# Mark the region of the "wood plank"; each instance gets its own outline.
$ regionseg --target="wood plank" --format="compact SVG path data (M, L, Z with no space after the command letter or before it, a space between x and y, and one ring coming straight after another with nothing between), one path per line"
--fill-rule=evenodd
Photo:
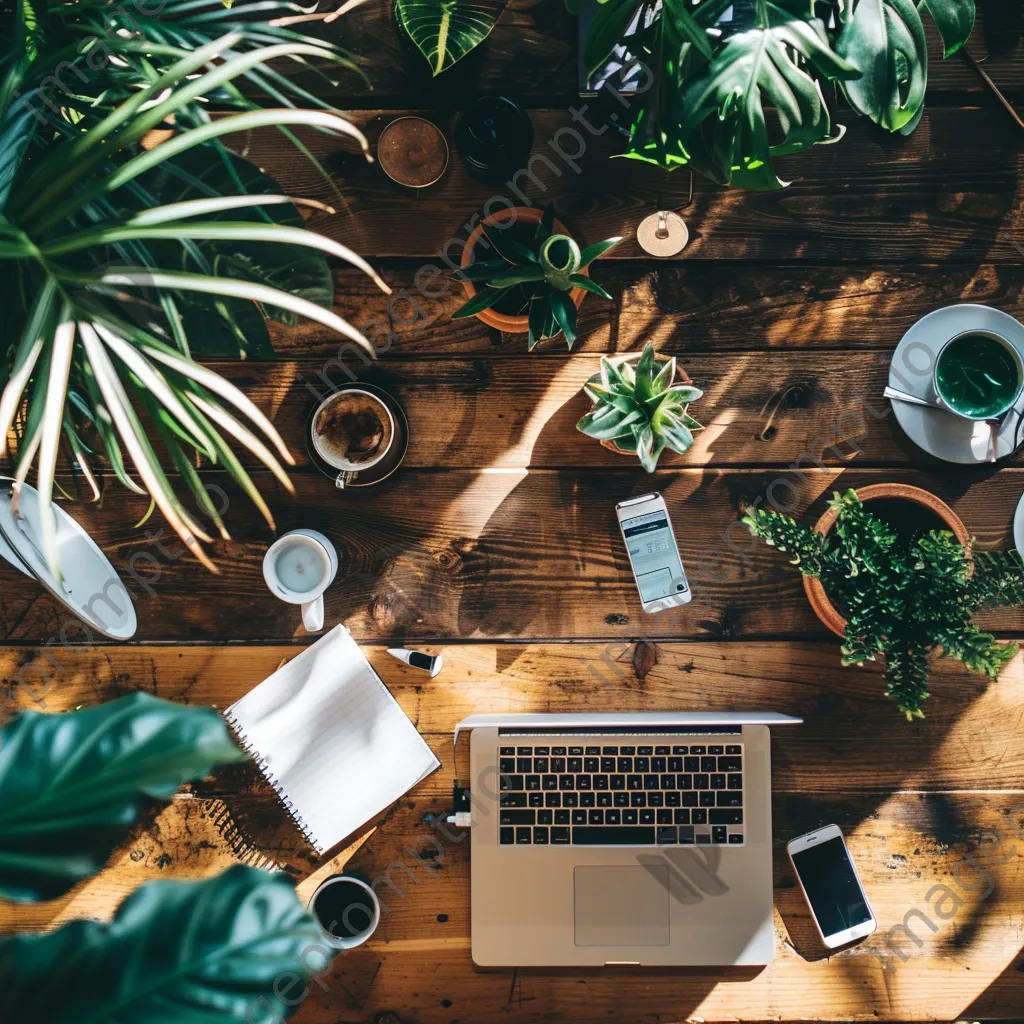
M340 573L326 597L326 621L345 621L359 639L603 639L646 635L653 639L822 638L825 634L806 601L799 576L773 549L751 539L737 521L739 504L767 494L781 507L816 518L832 490L886 480L903 481L932 490L956 509L983 548L1010 548L1013 511L1024 487L1024 472L1018 469L951 468L942 475L900 470L817 470L808 458L793 471L664 470L650 476L628 464L620 471L405 471L371 493L337 492L331 480L320 474L297 474L297 500L282 498L264 476L258 482L277 514L279 530L310 526L331 536L339 551ZM246 500L228 485L226 515L237 540L214 546L221 573L215 577L181 552L168 529L154 520L144 531L132 527L146 512L147 500L111 486L101 506L78 506L77 518L128 577L139 615L138 641L307 640L295 609L266 593L260 564L271 535ZM695 594L691 604L649 617L642 614L612 509L617 500L653 489L665 493ZM0 636L10 643L89 641L39 589L10 567L0 567L5 584L0 597ZM1024 632L1024 610L1000 610L980 616L979 623L1001 631Z
M840 668L834 644L760 642L726 647L715 643L658 643L656 664L640 679L632 664L634 645L624 640L601 644L444 645L430 650L443 656L444 670L433 680L388 656L383 647L366 647L366 654L406 713L428 740L445 769L416 791L417 799L450 800L450 779L468 774L468 757L461 747L457 758L450 742L457 722L470 714L585 711L745 710L767 708L804 718L803 726L777 730L773 737L774 787L776 794L975 790L1024 791L1024 751L1018 741L1021 698L1024 694L1024 655L1012 662L996 685L968 673L955 662L937 661L925 720L909 725L882 695L876 673ZM0 648L0 721L17 709L57 712L114 699L138 688L167 700L227 707L298 651L294 646L242 646L234 645L50 649L48 656L21 648ZM253 775L226 773L198 789L208 799L253 801L251 832L263 836L265 850L287 841L274 828L284 817L274 811L272 792ZM820 766L841 757L842 774L823 773Z
M881 395L888 379L889 352L848 352L824 365L820 353L772 351L682 355L681 364L705 394L690 410L706 426L684 457L668 452L661 464L678 467L757 465L785 466L810 452L828 465L885 464L940 467L939 463L909 443ZM409 418L410 440L405 469L610 467L621 471L627 460L577 431L576 423L592 406L581 389L591 376L600 373L600 356L580 354L556 359L384 360L368 368L350 354L344 361L354 378L381 386L399 401ZM324 368L324 360L306 359L264 363L216 363L214 368L243 389L260 408L275 410L274 421L302 467L311 465L305 442L311 413L336 384L348 381L343 367ZM244 451L243 462L258 469L262 463ZM1024 456L1019 455L1003 465L1018 465Z
M882 267L827 266L808 263L752 266L694 259L686 265L597 262L592 275L614 295L614 304L589 298L580 311L580 336L573 351L596 353L636 351L649 339L665 354L807 348L814 349L878 348L888 352L918 318L940 307L959 302L988 303L1024 320L1020 268L1001 264ZM390 301L359 270L335 269L335 311L363 330L379 349L381 358L423 356L520 356L531 359L566 357L564 341L549 341L528 354L524 335L498 333L474 319L450 319L466 299L460 285L429 273L418 276L419 265L384 268L383 275L395 292ZM341 348L338 336L309 321L291 329L271 324L273 346L280 356L335 358ZM348 357L355 370L359 360Z
M970 1004L973 1019L1015 1018L1024 995L1024 974L1013 969L1020 947L1024 814L1021 797L977 793L778 795L774 799L776 959L764 972L732 984L725 972L646 971L642 972L475 971L470 961L468 841L450 829L436 858L416 860L408 850L433 852L418 793L400 805L357 854L350 867L380 881L380 894L387 908L376 936L362 949L337 959L321 987L314 983L296 1020L311 1024L366 1021L385 1011L429 1024L469 1018L476 1022L574 1020L605 1020L647 1024L686 1019L953 1020ZM103 873L60 902L0 909L2 929L42 927L78 916L108 917L117 901L140 882L156 877L196 877L222 870L231 860L200 801L179 799L159 815L156 828L138 832ZM832 820L843 828L880 923L880 930L861 945L823 959L784 854L784 839ZM886 932L915 907L930 916L936 931L914 918L920 947L897 935L893 944L907 955L902 963L886 947ZM964 859L972 855L992 873L995 889L984 899L983 880ZM937 883L955 893L942 907L956 912L945 921L935 913Z
M468 96L495 90L510 92L529 106L569 105L578 99L576 60L578 28L576 20L559 1L510 0L491 33L477 51L438 78L432 78L424 58L401 40L395 28L390 1L358 7L330 26L311 22L303 30L342 46L352 54L366 78L347 72L332 73L336 85L304 72L296 62L284 62L278 70L310 88L316 95L350 106L381 105L381 98L417 96L430 107L460 107ZM987 72L1007 95L1024 91L1020 13L1002 0L979 3L976 23L969 49L979 58L984 59ZM941 41L932 21L924 15L929 55L929 104L951 102L950 94L980 93L984 88L978 75L959 57L943 61ZM843 110L838 119L848 124L854 116Z
M928 112L911 138L884 135L871 125L852 124L842 145L823 146L780 162L780 173L796 182L785 191L761 193L725 189L700 181L687 215L692 241L676 260L706 259L937 262L1021 262L1010 241L1024 234L1017 129L1000 109L937 109ZM603 125L584 123L588 112L579 108L583 120L574 122L567 110L539 110L533 115L535 134L534 180L521 174L514 188L488 189L471 180L457 158L437 189L417 196L414 203L387 180L376 164L369 164L331 136L309 132L303 139L334 175L335 192L278 132L260 131L237 141L254 161L277 177L285 191L333 203L341 213L314 215L309 224L369 257L420 257L434 262L443 250L457 263L474 211L493 212L525 199L538 204L554 199L567 225L587 243L618 234L628 239L607 258L628 259L643 255L632 236L639 219L660 207L682 208L688 196L688 175L609 157L621 150L621 137ZM402 110L353 112L353 120L365 128L373 144L383 126ZM452 117L434 115L450 134Z

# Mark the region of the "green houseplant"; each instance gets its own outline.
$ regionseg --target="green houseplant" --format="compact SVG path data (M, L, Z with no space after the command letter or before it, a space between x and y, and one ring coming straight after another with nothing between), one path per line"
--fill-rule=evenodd
M327 207L282 195L274 182L223 144L225 134L264 127L280 131L305 153L292 128L299 125L353 139L366 151L366 139L334 109L299 109L302 103L322 104L270 66L280 60L336 66L347 59L339 49L274 23L252 20L253 12L292 12L294 4L269 2L231 10L219 0L167 0L154 15L135 7L130 14L112 0L74 0L56 5L23 0L0 7L5 30L0 47L0 289L8 348L0 410L0 448L16 434L15 496L34 465L37 469L45 553L57 573L54 527L48 514L62 443L98 498L92 453L101 452L122 485L150 497L198 560L214 568L201 543L211 539L174 491L152 442L158 441L205 511L213 508L195 466L199 459L220 465L239 483L272 525L270 510L230 445L244 445L290 489L283 466L294 459L267 417L232 384L194 360L194 355L268 355L267 318L290 323L307 316L373 352L361 334L331 311L333 290L327 255L354 263L388 288L364 260L336 242L304 229L297 205ZM243 84L273 97L277 109L263 109L242 95ZM157 127L169 138L150 149L147 140ZM209 512L223 537L225 524ZM230 112L213 119L207 108Z
M622 237L615 237L581 248L562 228L550 203L541 217L528 208L501 211L476 228L464 251L461 275L471 296L452 318L478 316L499 329L528 331L528 348L531 352L539 341L563 334L570 350L577 338L577 303L586 291L611 301L611 295L587 275L588 265L620 243ZM484 240L493 249L496 259L475 259L477 247ZM488 318L492 310L499 315Z
M910 134L922 116L928 69L927 43L922 17L925 13L938 25L947 58L961 47L973 31L975 0L658 0L603 0L588 30L583 56L589 71L599 69L620 42L650 72L647 88L634 99L635 117L627 155L668 169L688 165L717 182L761 190L785 187L773 168L773 159L841 138L844 130L834 119L836 91L842 91L853 110L889 130ZM566 0L567 8L578 13L580 0ZM623 38L636 18L636 33ZM731 7L730 21L721 20Z
M616 361L602 356L600 372L591 377L583 390L593 403L593 409L578 421L577 429L612 449L624 454L635 453L646 472L654 472L661 454L666 448L681 454L686 452L694 442L693 431L703 428L688 412L689 404L704 395L677 366L675 357L658 361L652 344L648 342L638 359Z
M969 670L995 677L1017 652L1017 644L1003 644L971 623L972 614L983 608L1024 604L1024 564L1016 553L973 552L959 543L951 530L931 530L921 534L903 532L870 511L853 490L835 494L829 505L836 514L835 525L825 536L783 514L757 506L741 519L753 535L790 556L790 560L805 576L818 579L847 622L841 651L844 666L885 658L886 693L909 719L923 716L921 706L928 696L929 657L933 654L960 660Z
M281 1002L275 985L284 974L308 975L327 966L303 955L312 947L329 957L319 926L298 900L286 877L238 865L215 877L196 882L160 881L146 883L124 900L110 923L77 920L46 933L0 937L0 1007L5 1020L47 1021L53 1024L105 1024L113 1020L140 1024L212 1024L267 1020L267 1007L282 1021L299 1007ZM211 708L178 706L140 692L110 703L65 714L27 712L0 730L0 898L27 900L53 899L99 871L146 804L169 799L181 782L206 776L215 765L245 760L220 716Z

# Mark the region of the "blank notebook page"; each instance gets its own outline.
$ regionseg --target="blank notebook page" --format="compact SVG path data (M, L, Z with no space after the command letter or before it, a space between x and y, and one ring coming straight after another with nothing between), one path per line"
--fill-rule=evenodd
M228 708L224 715L318 853L325 852L380 812L441 765L364 656L345 627L340 624Z

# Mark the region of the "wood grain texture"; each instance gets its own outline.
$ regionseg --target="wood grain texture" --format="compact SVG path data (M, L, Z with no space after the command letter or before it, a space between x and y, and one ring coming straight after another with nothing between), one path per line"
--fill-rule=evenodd
M748 265L694 259L681 264L599 261L592 266L592 275L613 294L614 303L588 297L581 310L575 352L604 353L640 350L648 339L664 354L808 348L813 351L873 348L889 353L915 320L941 306L962 302L988 303L1024 320L1020 266L985 263L974 265L832 266L809 263ZM451 319L465 300L461 286L415 262L404 261L401 267L386 266L382 274L395 291L388 299L359 270L335 270L335 311L365 332L384 358L480 356L520 356L531 359L568 357L564 340L552 340L527 353L525 335L499 334L474 319ZM271 325L274 349L281 356L335 358L342 349L339 336L307 321L294 329ZM362 363L349 355L347 363L358 373Z
M730 190L701 181L685 214L692 240L675 261L705 259L854 262L1020 263L1020 255L1010 242L1024 236L1021 209L1021 157L1016 148L1017 128L1005 113L988 109L935 109L927 112L912 137L888 136L869 124L853 123L841 145L820 147L779 161L780 175L795 182L786 190L764 193ZM621 137L599 122L587 126L585 104L577 108L576 122L567 110L533 111L535 134L533 180L523 173L513 188L488 189L471 180L456 157L439 185L412 198L391 183L376 164L367 164L350 146L324 134L302 135L308 146L332 173L335 189L276 132L261 130L231 143L278 179L284 191L334 204L340 214L314 216L309 224L368 257L420 257L434 261L442 251L457 265L474 212L492 212L526 200L535 204L554 201L564 222L586 243L620 234L627 240L608 255L609 261L643 256L633 236L638 221L657 208L684 208L689 190L687 174L608 157L621 150ZM404 110L353 112L353 120L366 130L372 146L383 126ZM452 117L434 115L443 131L451 133Z
M812 453L794 468L774 471L678 469L647 475L624 459L622 470L562 471L406 471L369 493L338 493L330 479L318 473L296 474L296 500L277 494L264 476L258 483L270 499L281 531L302 526L321 530L336 544L340 561L339 576L326 595L327 621L344 621L359 639L597 639L647 635L654 639L820 638L824 635L803 594L800 578L782 555L752 539L738 522L740 504L761 498L814 521L832 490L895 479L930 489L954 507L983 548L1009 548L1013 511L1024 487L1024 471L1010 468L994 473L986 466L933 473L906 470L816 469ZM181 552L168 529L154 522L142 531L131 527L146 513L146 500L111 486L101 506L77 506L75 515L124 574L136 599L140 641L310 640L300 629L297 611L272 597L262 581L262 558L271 535L246 499L227 484L225 494L235 540L214 545L220 574L215 577ZM654 489L665 494L695 595L691 604L649 617L643 616L614 516L615 502ZM75 643L89 640L41 590L10 567L0 566L0 634L9 642L33 643L53 637ZM1000 631L1024 632L1024 609L988 612L978 621Z

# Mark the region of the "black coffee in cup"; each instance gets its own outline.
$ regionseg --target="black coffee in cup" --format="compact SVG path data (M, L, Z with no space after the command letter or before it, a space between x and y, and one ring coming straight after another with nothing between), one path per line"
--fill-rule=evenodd
M356 944L366 938L375 928L377 917L377 903L372 893L357 879L338 877L323 885L315 894L310 904L310 909L325 932L339 940Z
M352 389L338 392L326 401L318 411L313 424L313 440L318 453L333 466L354 471L367 467L380 460L390 447L394 432L393 418L382 401L366 391Z

